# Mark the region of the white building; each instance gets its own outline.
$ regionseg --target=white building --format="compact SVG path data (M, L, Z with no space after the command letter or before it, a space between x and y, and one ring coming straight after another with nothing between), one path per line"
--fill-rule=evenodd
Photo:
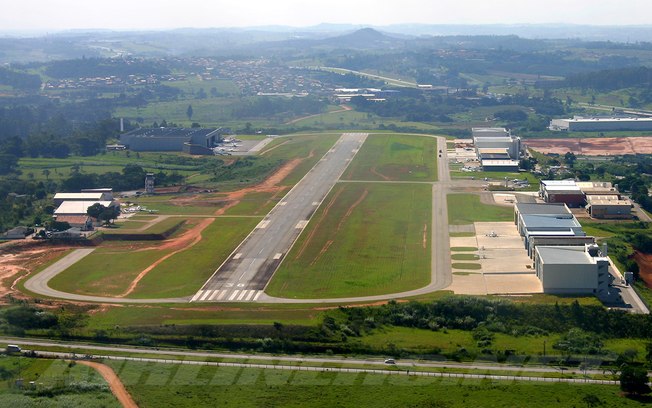
M473 141L476 151L476 155L481 162L485 171L518 171L518 161L521 156L521 139L511 135L507 129L501 128L472 128Z
M586 198L587 203L586 208L592 218L616 219L620 218L624 219L631 218L631 211L633 207L632 202L626 199L622 199L619 195L587 195Z
M609 260L601 254L597 245L586 245L584 246L537 246L535 257L535 271L542 284L544 293L569 294L594 294L600 297L606 297L609 291L609 285L612 280L609 270Z
M555 131L645 131L652 130L652 118L630 117L586 117L576 116L571 119L554 119L550 121L549 129Z

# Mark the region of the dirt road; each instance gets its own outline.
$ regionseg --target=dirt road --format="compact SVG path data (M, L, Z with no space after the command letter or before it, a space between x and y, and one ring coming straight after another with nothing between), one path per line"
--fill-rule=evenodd
M120 379L109 366L95 362L80 360L77 363L91 367L97 371L105 380L108 384L112 392L124 408L138 408L138 406L127 391Z

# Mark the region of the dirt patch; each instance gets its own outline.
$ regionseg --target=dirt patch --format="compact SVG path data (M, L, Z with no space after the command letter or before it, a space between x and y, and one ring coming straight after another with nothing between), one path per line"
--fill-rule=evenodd
M544 154L553 153L562 155L568 152L571 152L577 155L602 156L633 154L652 154L652 138L648 137L617 137L615 138L578 138L556 139L528 139L524 143L527 147Z
M633 257L639 267L639 276L645 283L648 288L652 288L652 254L647 254L636 251Z
M389 177L384 175L377 171L376 167L372 167L371 169L370 167L370 172L375 175L379 177L385 181L389 181L392 179Z
M162 245L159 249L177 248L174 251L158 259L149 266L139 273L137 277L133 280L127 289L117 297L125 297L133 292L140 281L153 269L169 258L192 247L202 240L201 232L213 222L215 218L208 218L199 223L192 229L188 231L176 240L172 240L173 242Z
M96 370L105 380L108 384L113 394L124 408L138 408L138 406L127 391L123 383L115 373L111 367L100 363L82 360L78 360L77 363L88 366Z

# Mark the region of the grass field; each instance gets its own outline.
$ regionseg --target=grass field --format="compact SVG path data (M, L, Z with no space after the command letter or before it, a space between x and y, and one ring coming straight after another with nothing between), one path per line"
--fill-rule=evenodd
M172 256L151 270L136 287L132 297L161 297L190 295L196 291L243 239L259 220L255 218L218 218L202 232L202 241ZM157 260L173 252L173 249L159 249L159 243L148 242L144 244L123 244L121 248L114 245L99 248L95 251L55 277L50 282L50 287L69 292L96 295L118 295L124 292L138 274ZM186 221L190 224L197 223L199 218Z
M336 185L304 231L267 288L268 293L274 296L308 298L359 296L398 292L425 286L430 279L430 261L431 189L429 185L399 185L350 183L341 183Z
M178 408L208 406L265 407L410 407L511 407L590 406L584 401L598 401L599 406L639 406L638 402L620 396L618 387L598 385L573 385L554 383L499 382L483 380L458 380L361 373L310 372L247 368L198 366L112 361L108 362L119 375L138 405L143 408L154 407L160 408L173 407Z
M346 180L399 181L437 181L437 142L436 138L404 135L375 134L369 136L341 178Z
M489 222L508 221L513 220L513 209L508 207L504 207L484 204L480 202L480 196L473 194L450 194L447 196L449 224L454 225L470 224L476 222Z
M143 278L130 297L143 298L172 297L190 295L195 293L254 227L260 221L256 218L218 218L202 232L202 240L193 246L169 258L153 269Z
M30 395L28 391L13 388L13 381L0 381L0 406L17 408L24 407L47 407L62 408L77 407L100 408L122 407L112 394L103 378L92 368L77 364L69 365L69 363L61 360L39 359L1 356L0 361L0 368L7 370L12 374L10 378L22 378L27 386L31 380L38 384L37 391L41 391L44 395ZM47 396L47 390L52 390L53 396Z
M481 268L481 264L475 263L452 263L452 267L455 269L470 270L480 270Z

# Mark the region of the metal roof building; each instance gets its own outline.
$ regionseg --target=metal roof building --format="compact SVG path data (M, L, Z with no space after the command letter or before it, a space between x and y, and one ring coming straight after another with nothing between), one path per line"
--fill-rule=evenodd
M195 147L196 152L189 152L193 154L212 154L212 148L219 143L224 132L223 128L172 128L162 127L160 128L140 128L124 134L120 136L121 143L127 145L130 150L135 151L181 151Z
M652 130L652 118L632 117L585 117L577 116L571 119L552 119L548 129L558 131L621 131L625 130L638 131L643 131Z
M609 270L609 260L601 254L597 245L589 244L582 246L537 246L535 258L535 271L542 284L544 293L553 293L562 294L566 293L581 294L595 294L601 297L607 297L609 290L609 285L612 280Z

